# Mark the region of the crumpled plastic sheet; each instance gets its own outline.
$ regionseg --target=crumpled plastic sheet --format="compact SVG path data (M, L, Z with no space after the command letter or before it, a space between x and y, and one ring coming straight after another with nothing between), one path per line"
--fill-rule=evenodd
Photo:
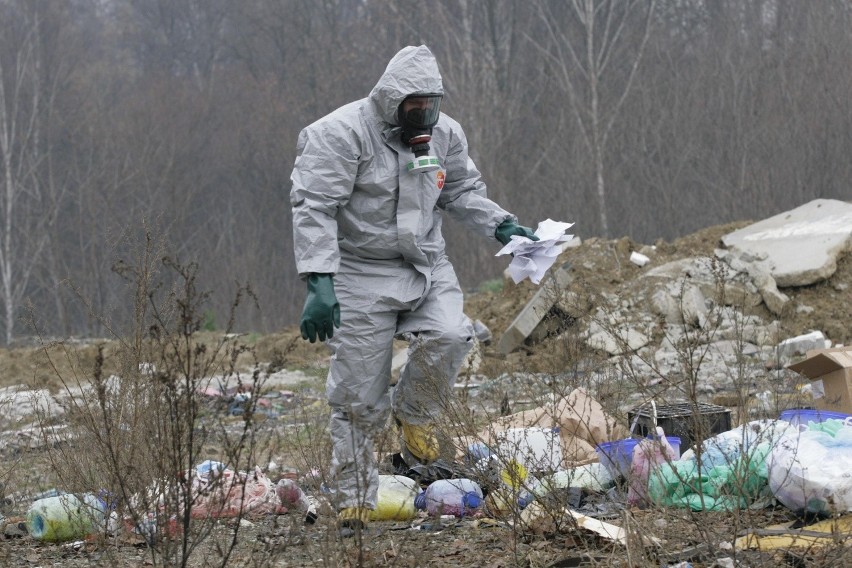
M828 420L822 423L809 423L803 431L788 432L773 448L768 460L770 488L778 500L796 513L834 514L852 512L852 425L852 421Z
M685 451L680 460L664 463L653 470L649 477L648 495L656 505L689 508L695 511L720 511L746 508L763 502L772 497L768 482L767 456L785 433L798 429L784 421L776 420L753 421L708 439L702 442L701 463L692 450Z
M190 517L195 518L261 517L275 513L287 513L287 508L283 506L273 483L256 465L252 472L236 471L229 469L212 468L206 472L199 473L197 468L190 487L193 503Z
M313 504L300 487L292 480L283 479L276 485L257 465L252 471L236 471L219 462L207 460L186 473L192 506L190 513L190 518L259 518L271 514L283 514L293 510L306 512ZM148 498L155 498L159 492L158 486L153 486L148 493ZM153 516L164 511L162 494L158 499L160 504L159 511L151 512Z
M229 470L220 462L206 460L188 473L186 478L191 479L189 489L192 502L190 517L194 519L219 518L260 518L272 514L283 514L292 511L299 511L305 514L305 523L314 523L317 518L317 501L306 494L294 480L283 478L275 485L257 465L251 472ZM160 506L142 515L135 521L129 515L123 522L126 529L144 536L149 543L156 542L158 527L166 534L178 534L182 529L177 515L173 514L168 518L164 518L163 495L158 496ZM159 492L159 486L155 485L148 492L148 498L154 498Z

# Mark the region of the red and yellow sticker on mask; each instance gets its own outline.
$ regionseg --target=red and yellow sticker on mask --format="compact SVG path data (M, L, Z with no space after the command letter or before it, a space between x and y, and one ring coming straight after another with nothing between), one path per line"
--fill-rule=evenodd
M437 186L437 187L440 191L443 188L445 179L445 175L444 171L440 170L438 170L436 174Z

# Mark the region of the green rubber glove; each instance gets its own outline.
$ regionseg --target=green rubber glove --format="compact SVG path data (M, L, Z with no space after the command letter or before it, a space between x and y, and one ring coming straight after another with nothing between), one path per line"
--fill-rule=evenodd
M333 337L333 327L340 327L340 307L334 291L333 279L331 274L313 273L307 277L307 295L301 318L300 326L302 338L314 343L318 336L321 342Z
M538 241L540 238L535 235L533 230L527 227L521 226L509 220L504 220L497 228L495 232L495 238L504 245L508 244L511 240L511 236L516 235L526 237L533 241Z

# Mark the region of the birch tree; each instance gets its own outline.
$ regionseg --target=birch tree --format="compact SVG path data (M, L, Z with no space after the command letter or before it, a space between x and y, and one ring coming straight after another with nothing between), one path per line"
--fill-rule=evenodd
M55 221L59 196L47 194L48 189L40 180L39 171L47 161L48 118L58 90L58 50L50 52L48 45L56 46L56 25L62 20L63 7L49 0L34 2L19 0L6 4L0 14L0 297L2 304L3 338L7 346L14 338L16 317L34 270L48 242L48 227Z
M650 36L656 0L573 0L569 2L554 2L547 0L537 0L536 9L544 31L544 38L529 38L549 63L557 81L566 94L577 130L592 162L594 174L593 186L597 204L600 229L603 236L609 236L610 232L607 210L607 187L605 179L605 157L610 135L635 78L648 40Z

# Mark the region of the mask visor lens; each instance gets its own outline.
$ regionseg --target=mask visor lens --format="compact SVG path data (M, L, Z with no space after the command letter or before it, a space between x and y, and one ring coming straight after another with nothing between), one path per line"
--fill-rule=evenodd
M406 122L411 126L417 128L431 128L437 123L440 112L440 105L442 97L439 95L417 95L406 98L401 105Z

